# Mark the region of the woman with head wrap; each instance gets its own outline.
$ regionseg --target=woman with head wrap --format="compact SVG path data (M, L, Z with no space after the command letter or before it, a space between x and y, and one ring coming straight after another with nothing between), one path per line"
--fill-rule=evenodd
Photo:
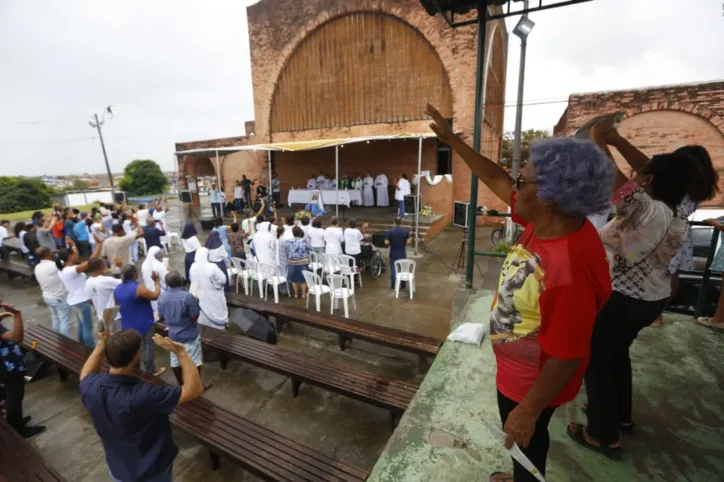
M187 281L190 279L189 270L194 262L196 250L202 246L197 236L198 233L193 223L189 222L185 224L185 225L181 235L181 243L185 253L184 263L185 267L185 277Z
M227 261L232 257L232 250L229 241L229 232L230 226L224 225L222 217L218 217L214 219L214 226L213 231L218 231L222 244L227 252ZM233 223L237 223L236 212L233 212Z
M192 285L192 291L199 300L200 315L197 323L219 329L226 329L228 325L228 310L224 292L228 282L226 270L221 268L215 263L209 261L209 249L203 247L196 249L195 260L190 270L190 278Z
M165 265L162 261L163 257L163 251L157 246L150 247L150 249L142 265L141 272L144 284L149 290L154 290L155 282L152 276L154 272L159 276L162 291L167 289L165 278L168 271ZM157 301L151 301L155 316L157 313Z
M208 251L208 261L216 265L225 277L225 289L227 292L230 288L227 268L228 254L226 249L223 245L220 234L217 230L212 230L210 235L205 244L205 247ZM198 255L197 257L195 262L198 262Z

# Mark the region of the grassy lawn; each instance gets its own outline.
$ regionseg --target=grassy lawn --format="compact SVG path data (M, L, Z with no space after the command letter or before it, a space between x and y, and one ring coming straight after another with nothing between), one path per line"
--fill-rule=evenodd
M19 221L26 221L30 219L32 215L36 210L25 211L12 213L0 214L0 220ZM86 211L90 211L92 207L97 204L87 204L89 205L77 206L72 206L78 208L81 212ZM46 214L51 212L53 208L48 208L39 210Z

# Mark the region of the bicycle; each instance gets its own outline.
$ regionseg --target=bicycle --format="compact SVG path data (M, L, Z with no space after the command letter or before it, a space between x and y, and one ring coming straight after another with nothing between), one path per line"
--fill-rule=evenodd
M491 242L493 247L497 246L500 242L504 242L506 238L506 224L502 224L491 232ZM513 228L514 230L512 243L517 244L523 232L523 230L520 225L514 223Z

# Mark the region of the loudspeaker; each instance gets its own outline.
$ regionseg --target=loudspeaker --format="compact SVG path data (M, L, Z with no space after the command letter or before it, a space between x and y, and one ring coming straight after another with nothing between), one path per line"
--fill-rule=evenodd
M416 203L417 195L406 195L404 198L404 209L406 214L416 214Z
M385 242L387 234L385 231L378 231L380 232L373 233L372 238L373 245L378 248L384 248L385 246Z
M454 225L466 228L468 227L468 212L470 203L463 201L454 201L454 210L453 223Z
M193 203L193 199L192 192L189 190L179 191L179 198L182 203L187 204Z
M127 197L126 192L120 191L116 191L115 194L114 199L115 203L121 204L125 200L127 200Z

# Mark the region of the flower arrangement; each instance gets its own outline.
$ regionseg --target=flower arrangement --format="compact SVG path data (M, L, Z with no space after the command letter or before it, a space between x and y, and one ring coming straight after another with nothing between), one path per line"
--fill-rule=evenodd
M305 217L307 217L312 220L312 215L310 212L303 209L301 209L295 213L295 218L296 220L300 220Z
M421 210L420 212L421 216L424 216L429 217L434 215L432 208L430 205L424 205Z

